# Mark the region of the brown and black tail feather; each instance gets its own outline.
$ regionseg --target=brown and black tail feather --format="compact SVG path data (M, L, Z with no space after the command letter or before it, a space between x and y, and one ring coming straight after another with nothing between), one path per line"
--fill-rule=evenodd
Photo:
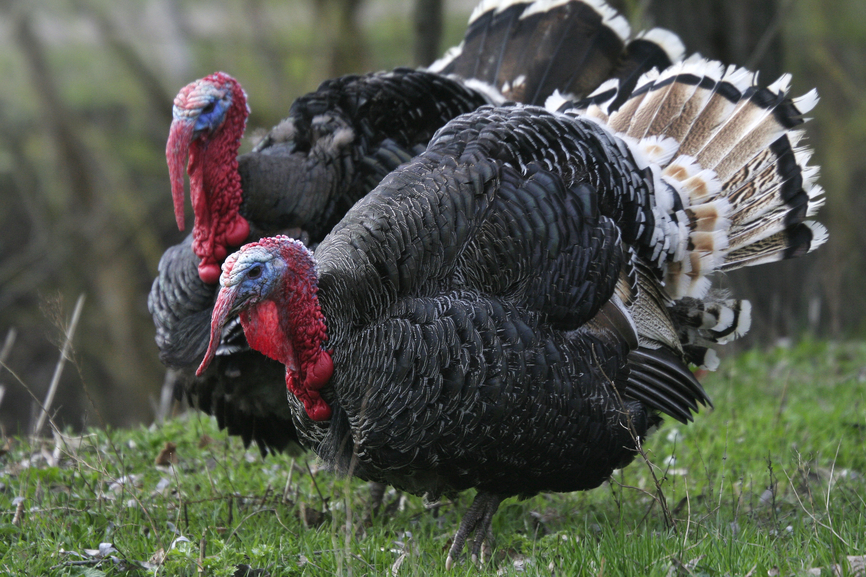
M651 69L664 70L682 58L684 51L684 47L676 35L659 27L639 34L626 45L624 54L616 68L608 77L618 81L617 95L610 104L610 110L616 110L629 96L634 89L640 77Z
M651 71L639 79L635 89L620 91L617 79L603 84L593 95L576 105L628 140L635 154L645 157L662 174L655 182L657 204L666 208L677 222L688 222L688 241L684 245L682 231L670 226L663 234L673 246L682 247L666 256L665 273L666 290L672 299L688 296L700 298L708 292L710 273L789 258L811 251L826 240L826 230L819 224L806 221L823 203L823 189L814 183L818 169L807 164L812 151L800 145L804 116L819 100L814 90L798 98L789 98L790 75L784 75L767 87L758 85L755 72L693 57L662 71ZM616 109L610 105L626 91L629 97ZM657 222L666 222L665 214L660 214Z
M810 252L827 239L826 228L807 219L815 215L824 201L822 188L816 184L819 168L807 164L812 152L802 144L804 115L818 102L815 90L797 98L789 98L790 75L784 75L767 87L758 85L756 73L694 56L665 70L651 70L629 86L623 78L611 78L586 99L573 104L555 96L547 101L548 108L568 113L579 110L622 137L640 165L647 165L653 172L655 235L664 239L663 258L646 264L654 269L640 275L651 290L659 277L665 280L657 292L644 290L628 301L643 349L666 350L682 362L715 369L719 361L712 347L744 335L750 327L749 301L729 299L724 291L712 290L708 274L790 258ZM637 352L630 357L632 396L680 420L687 420L694 406L663 385L676 380L676 372L667 378Z
M651 40L639 41L631 52L625 49L630 30L625 19L601 0L538 0L534 1L493 0L484 2L473 12L463 43L428 68L433 72L455 75L490 85L510 100L539 105L556 90L578 97L587 95L622 65L622 74L630 74L658 56L649 45Z

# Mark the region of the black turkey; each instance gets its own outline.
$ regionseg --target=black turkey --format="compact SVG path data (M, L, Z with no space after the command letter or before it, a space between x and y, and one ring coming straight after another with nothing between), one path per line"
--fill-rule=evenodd
M485 107L449 122L418 157L386 177L378 187L353 207L313 253L300 242L281 236L249 244L225 260L212 322L211 343L200 372L212 361L224 324L238 314L250 346L284 363L294 420L302 442L338 470L433 498L476 487L476 498L460 524L445 565L450 567L474 530L473 558L478 554L500 502L509 496L592 489L633 459L640 441L665 414L685 423L709 398L688 369L688 362L709 363L708 344L738 336L748 327L748 307L710 292L708 274L805 254L824 242L827 230L808 219L824 201L798 127L817 100L815 92L789 100L787 75L764 89L749 71L696 58L644 76L627 96L613 80L578 105L553 96L545 108L530 106Z
M508 100L540 105L555 90L580 98L611 77L635 82L639 74L654 67L664 69L682 56L683 48L676 35L656 29L626 44L630 31L625 19L600 0L582 0L523 2L497 0L482 2L471 17L464 42L426 70L403 68L360 76L350 75L324 82L318 90L294 101L288 116L248 154L237 157L249 110L241 84L221 71L186 85L175 98L172 124L166 150L177 224L183 230L184 165L186 160L194 215L193 248L201 260L198 271L205 282L216 283L226 252L248 239L300 226L314 243L322 239L352 206L392 170L423 150L435 131L451 119L484 104L500 104Z
M471 17L463 44L425 71L406 69L325 81L317 91L297 99L286 118L249 154L236 158L247 112L245 94L236 82L220 72L184 87L175 103L175 119L167 148L178 225L183 225L183 164L188 148L190 184L195 220L193 237L165 252L149 300L162 362L177 369L176 397L186 396L194 407L216 416L220 425L265 449L283 450L296 438L285 397L283 366L247 349L241 330L227 329L215 364L198 379L192 374L207 347L211 312L218 287L201 279L216 281L215 271L231 245L288 230L307 242L318 243L358 199L374 188L386 174L421 151L436 130L458 114L507 98L538 104L556 88L577 96L585 95L605 79L615 77L632 86L641 72L654 67L664 68L683 52L677 37L657 28L625 44L629 34L625 20L601 2L501 2L483 2Z

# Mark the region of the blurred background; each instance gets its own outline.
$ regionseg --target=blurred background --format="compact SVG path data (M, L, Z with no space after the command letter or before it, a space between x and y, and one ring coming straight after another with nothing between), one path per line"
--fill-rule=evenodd
M158 360L146 298L162 252L183 238L174 221L164 153L174 95L186 83L220 69L234 75L246 89L252 111L247 134L268 129L286 115L293 100L326 79L343 74L427 64L461 39L474 0L124 0L0 0L0 249L0 348L0 391L0 424L8 435L29 433L51 380L76 299L84 293L86 301L53 407L58 422L70 426L123 426L154 421L166 372ZM806 336L835 339L863 337L866 302L866 201L862 193L866 175L866 4L861 0L622 0L611 3L628 16L633 30L662 25L677 32L691 51L759 70L765 84L784 72L794 73L793 96L817 87L822 98L807 128L828 200L819 217L831 231L829 243L808 257L722 278L719 283L754 301L752 332L736 346L766 347Z

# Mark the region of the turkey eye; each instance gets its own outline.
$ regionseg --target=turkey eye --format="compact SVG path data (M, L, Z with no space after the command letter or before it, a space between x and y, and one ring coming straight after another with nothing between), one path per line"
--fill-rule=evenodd
M262 273L263 268L261 265L257 265L249 269L247 277L251 279L256 279L260 277Z
M210 101L202 110L202 114L208 114L214 111L216 103L215 101Z

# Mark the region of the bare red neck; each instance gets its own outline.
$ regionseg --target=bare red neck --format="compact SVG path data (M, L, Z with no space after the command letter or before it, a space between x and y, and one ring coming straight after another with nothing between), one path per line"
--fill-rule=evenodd
M249 224L240 214L239 210L242 200L242 191L237 158L248 112L244 92L237 83L232 83L232 103L220 128L214 134L201 136L190 144L188 172L190 179L190 191L195 218L193 234L193 250L200 259L199 272L203 281L216 284L220 273L220 264L232 249L241 245L249 237Z
M318 391L330 381L334 368L330 353L322 348L327 338L327 329L317 296L317 282L312 262L306 263L291 255L285 255L287 268L283 277L285 285L276 298L267 300L241 313L240 317L249 346L286 365L286 382L288 390L302 401L309 417L316 421L327 420L331 415L331 409Z

